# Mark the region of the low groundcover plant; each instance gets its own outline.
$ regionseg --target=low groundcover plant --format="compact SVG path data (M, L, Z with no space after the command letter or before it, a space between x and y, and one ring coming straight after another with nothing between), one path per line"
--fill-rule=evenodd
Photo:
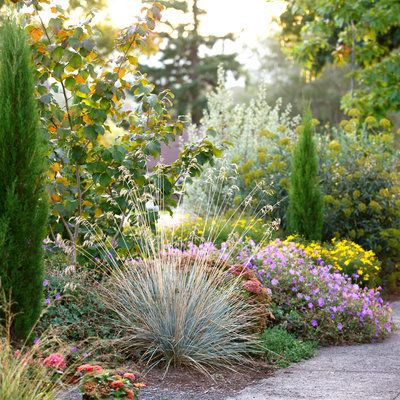
M301 361L301 360L310 358L314 355L317 343L313 341L301 341L292 334L281 328L275 325L275 327L267 329L263 332L261 339L261 343L265 351L267 360L277 367L287 367L292 363Z
M102 367L98 365L84 364L77 368L77 375L80 380L80 388L83 395L83 399L87 400L98 399L130 399L137 400L141 389L146 385L140 381L138 375L128 372L121 373L121 374L104 371Z
M247 249L241 256L247 267L255 271L257 275L262 281L265 288L270 292L276 308L276 318L290 330L296 331L304 337L317 339L322 343L361 342L384 338L390 334L394 327L389 305L385 305L378 289L361 288L358 284L352 283L351 278L337 271L332 273L330 265L325 265L323 261L318 265L308 258L303 250L298 248L295 243L286 243L276 240L269 245L257 251Z
M317 260L307 257L306 252L295 243L276 240L267 246L259 247L251 240L231 250L228 244L223 244L219 249L210 242L197 246L191 244L185 249L169 249L170 252L194 255L199 254L211 258L222 257L226 263L231 264L230 272L237 275L247 275L250 271L256 278L245 285L252 290L265 290L272 298L272 311L275 317L275 323L305 338L316 340L323 344L338 343L364 342L382 339L390 334L394 327L389 305L385 304L378 289L361 288L358 284L352 282L350 277L325 264L321 259Z

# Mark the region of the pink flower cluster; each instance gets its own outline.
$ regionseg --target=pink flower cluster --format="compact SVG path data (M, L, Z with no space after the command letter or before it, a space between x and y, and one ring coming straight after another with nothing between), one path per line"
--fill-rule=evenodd
M43 360L43 364L46 368L51 369L56 369L60 371L64 371L65 370L67 366L64 358L61 354L57 353L52 353L54 354L51 354Z

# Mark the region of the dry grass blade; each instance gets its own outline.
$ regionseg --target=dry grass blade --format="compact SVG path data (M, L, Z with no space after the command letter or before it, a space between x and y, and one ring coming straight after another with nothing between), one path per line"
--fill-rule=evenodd
M37 362L39 349L39 346L24 347L17 353L13 348L10 338L10 328L12 324L11 303L3 293L0 300L0 312L4 319L0 323L1 327L0 336L0 400L53 400L57 398L59 390L51 380L48 370Z

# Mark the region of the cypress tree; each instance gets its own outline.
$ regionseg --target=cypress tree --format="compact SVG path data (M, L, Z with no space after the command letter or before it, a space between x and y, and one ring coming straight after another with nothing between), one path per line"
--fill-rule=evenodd
M1 30L0 85L0 276L2 289L13 302L12 309L14 320L11 333L15 340L27 339L42 310L43 300L43 251L42 244L45 234L47 218L47 200L44 188L44 181L46 165L46 150L43 132L40 128L34 95L34 81L30 50L24 30L13 20L6 20Z
M295 147L292 157L291 174L289 192L289 203L287 215L287 224L289 233L294 234L298 234L309 240L321 240L323 221L323 201L318 176L318 161L317 152L313 137L313 128L311 111L307 110L304 115L302 127L299 140Z

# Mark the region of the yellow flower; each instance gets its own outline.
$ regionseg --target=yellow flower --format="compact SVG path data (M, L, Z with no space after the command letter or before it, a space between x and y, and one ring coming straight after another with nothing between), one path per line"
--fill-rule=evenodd
M365 120L365 123L369 126L367 127L372 127L376 126L377 122L376 118L372 116L368 116Z
M357 118L358 117L360 116L360 111L358 109L354 108L353 108L349 110L347 114L348 114L348 116Z
M379 123L380 126L385 129L390 129L391 125L390 119L389 121L387 118L384 118L380 120Z
M341 146L339 142L335 140L332 140L328 145L328 149L334 152L339 152L341 150Z
M367 207L363 202L360 202L358 205L358 207L359 211L363 212L366 211Z

